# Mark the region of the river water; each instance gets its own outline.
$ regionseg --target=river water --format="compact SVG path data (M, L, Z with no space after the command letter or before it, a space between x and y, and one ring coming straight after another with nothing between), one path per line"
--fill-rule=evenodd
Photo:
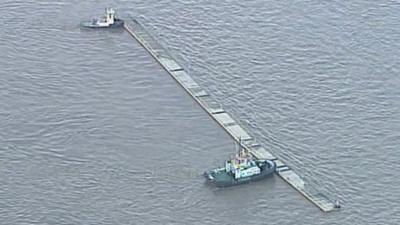
M125 1L65 1L3 0L0 4L0 53L0 224L400 224L400 163L400 64L400 4L398 0L386 1L244 1ZM122 17L134 16L189 70L196 81L207 90L264 145L306 179L321 190L342 201L342 211L324 214L278 177L259 182L226 189L218 189L205 185L201 172L220 164L234 151L233 141L171 78L126 31L87 31L79 28L79 21L101 14L105 6L114 6Z

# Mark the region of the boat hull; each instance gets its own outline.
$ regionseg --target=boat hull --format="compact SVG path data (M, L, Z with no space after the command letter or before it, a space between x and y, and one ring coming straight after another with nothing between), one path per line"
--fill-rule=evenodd
M85 28L99 29L112 28L122 28L124 25L124 21L121 19L115 19L113 24L106 26L100 26L92 21L86 21L81 23L81 26Z
M248 177L236 179L234 179L232 175L230 175L224 172L220 172L217 174L214 169L214 171L209 171L204 173L204 175L208 181L218 187L229 187L256 181L262 180L272 176L275 172L276 168L276 164L272 161L266 161L268 165L264 168L263 168L260 174L255 175ZM225 173L225 174L221 175L220 173Z

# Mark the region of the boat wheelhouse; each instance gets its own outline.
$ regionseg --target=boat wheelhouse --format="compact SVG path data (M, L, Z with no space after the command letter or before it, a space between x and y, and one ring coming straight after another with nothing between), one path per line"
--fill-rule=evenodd
M83 27L90 28L119 28L123 27L124 23L125 22L121 19L116 18L115 12L114 9L110 8L106 8L105 10L105 14L103 17L96 19L91 20L93 21L87 21L81 22L81 26Z

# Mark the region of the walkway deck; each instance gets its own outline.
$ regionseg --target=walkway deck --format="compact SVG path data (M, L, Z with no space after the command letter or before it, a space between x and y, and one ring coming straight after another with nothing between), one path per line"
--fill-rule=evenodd
M191 77L168 53L144 28L137 20L126 21L125 28L155 59L186 91L226 132L237 141L241 139L244 146L257 158L264 158L274 160L277 165L276 173L284 180L311 202L324 212L328 212L336 210L332 201L318 191L314 191L311 187L307 185L303 179L284 163L274 156L251 137L242 126L238 123L224 110L220 104L216 101L191 78Z

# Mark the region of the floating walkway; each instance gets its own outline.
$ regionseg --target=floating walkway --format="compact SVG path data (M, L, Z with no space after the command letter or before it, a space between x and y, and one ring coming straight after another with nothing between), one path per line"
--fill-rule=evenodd
M237 141L241 139L243 146L251 152L251 154L257 158L263 158L275 161L277 166L276 173L284 180L311 202L324 212L329 212L337 209L334 203L324 195L308 186L303 179L284 163L275 157L251 136L224 110L220 104L216 101L191 78L191 77L168 53L144 28L137 20L133 19L125 22L125 28L156 60L186 91L229 135Z

